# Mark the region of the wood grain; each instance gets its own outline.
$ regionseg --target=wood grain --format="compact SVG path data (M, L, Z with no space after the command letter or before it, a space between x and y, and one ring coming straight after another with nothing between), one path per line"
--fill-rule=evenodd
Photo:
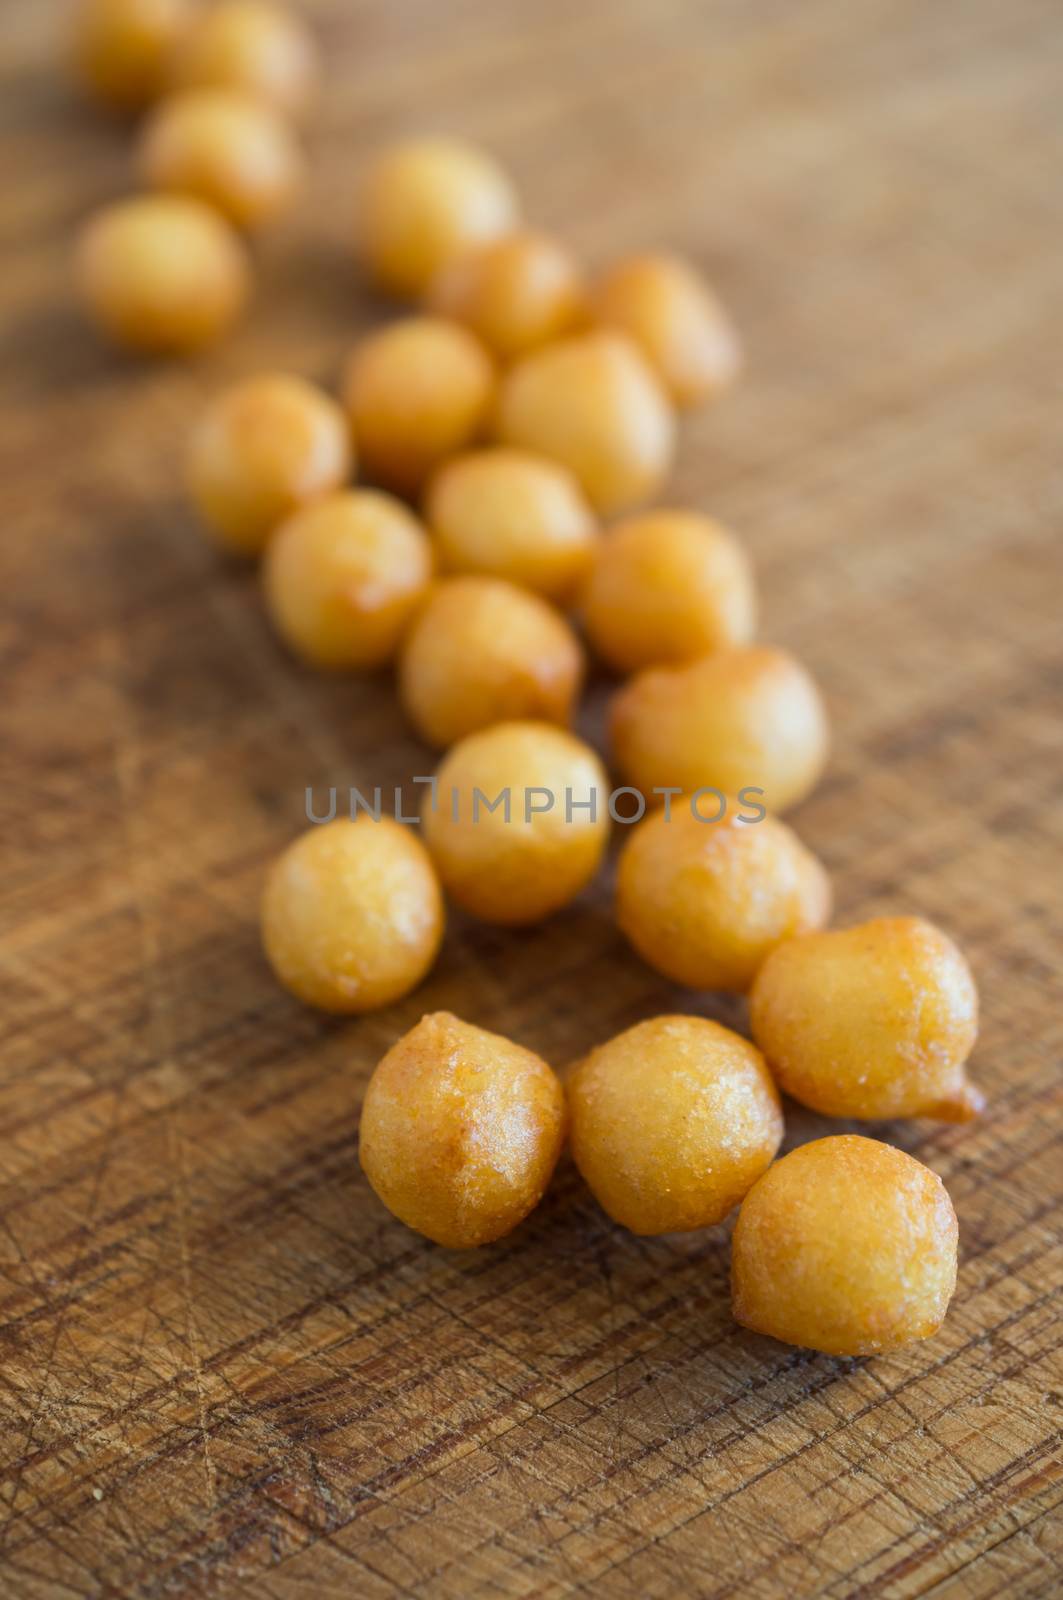
M330 70L313 129L313 178L297 216L262 245L256 310L236 340L196 365L146 367L103 352L76 314L67 284L70 240L82 216L129 184L129 137L75 103L61 73L59 0L7 0L0 67L2 738L0 1180L0 1590L8 1597L506 1597L1049 1596L1060 1562L1060 1171L1061 519L1059 329L1063 322L1063 44L1057 0L713 0L316 2ZM975 1072L992 1105L972 1129L893 1124L880 1130L943 1174L961 1217L960 1287L944 1332L928 1345L867 1363L832 1360L745 1334L728 1317L726 1232L642 1242L609 1225L566 1165L543 1206L509 1242L466 1256L435 1249L388 1218L358 1173L359 1098L374 1060L425 1009L445 1005L561 1062L644 1014L686 1006L743 1026L742 1006L675 992L626 954L610 921L608 881L546 928L512 935L453 921L438 972L394 1011L350 1025L319 1020L277 991L258 954L254 907L265 863L301 824L305 785L400 783L429 759L403 728L388 681L326 682L294 669L269 637L252 579L209 554L179 499L179 461L190 418L210 390L267 364L331 378L349 341L381 314L359 287L346 251L352 174L373 143L408 126L454 129L487 142L516 173L531 213L595 261L661 241L701 258L746 332L750 375L732 401L686 425L674 498L710 509L749 539L765 596L764 632L807 658L830 699L837 745L828 779L795 821L834 872L841 919L915 909L941 921L968 949L985 997ZM827 1126L791 1109L791 1143Z

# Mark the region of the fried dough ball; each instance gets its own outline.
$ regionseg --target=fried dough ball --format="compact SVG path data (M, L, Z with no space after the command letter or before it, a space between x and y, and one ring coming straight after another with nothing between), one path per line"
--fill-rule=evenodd
M747 822L731 803L720 821L704 821L685 803L673 802L669 814L659 808L633 829L620 854L617 883L617 920L633 946L652 967L677 983L695 989L745 991L767 956L782 941L823 926L829 918L831 899L829 879L822 865L785 823L769 816Z
M302 509L281 526L268 544L263 568L267 608L281 636L294 653L311 664L326 669L376 668L390 661L397 652L401 638L428 589L432 571L431 545L422 525L398 500L376 491L358 490L333 494Z
M451 749L438 770L435 796L426 793L422 812L426 841L448 894L466 911L487 922L513 926L541 921L574 899L596 874L605 850L609 833L608 781L596 753L574 735L542 722L516 721L495 725L460 741Z
M661 253L635 255L615 265L598 284L594 298L595 310L602 323L621 330L634 340L678 407L687 409L714 398L734 380L741 368L741 354L736 332L717 298L701 274L681 257Z
M317 47L311 31L296 12L266 0L221 0L205 9L187 33L175 61L175 82L179 88L226 88L252 95L284 115L297 115L305 109L316 84L319 65Z
M544 457L516 449L494 448L465 453L446 463L432 479L424 507L443 569L450 572L480 574L501 578L537 592L561 605L573 600L590 570L599 538L596 522L575 478L562 466Z
M653 665L690 661L727 646L747 644L754 634L755 596L750 562L739 542L718 523L695 512L655 511L631 518L615 527L600 544L583 600L584 623L593 648L613 669L626 674Z
M826 1115L869 1119L927 1117L956 1123L972 1119L984 1108L984 1095L968 1081L965 1064L977 1037L978 998L974 980L961 952L941 930L919 917L878 918L850 928L806 935L782 945L768 957L753 987L750 1002L751 1029L784 1091L805 1105Z
M720 1222L734 1207L772 1162L784 1132L778 1095L760 1053L742 1037L705 1018L673 1015L655 1018L632 1027L589 1053L573 1070L566 1083L572 1152L580 1172L609 1217L639 1235L695 1230Z
M357 221L357 251L379 287L401 298L415 299L427 293L436 277L451 261L471 248L508 233L518 221L519 203L511 182L491 156L470 143L448 137L424 137L404 141L382 152L373 163L364 185Z
M74 67L82 83L95 98L116 111L137 111L157 98L166 88L176 47L194 15L191 0L78 0L75 12L73 40Z
M366 338L354 351L348 365L345 384L345 400L361 456L370 477L396 492L414 496L441 462L475 442L485 428L495 389L494 370L485 350L467 330L451 322L431 317L410 317L392 323Z
M351 474L352 458L347 421L342 409L326 393L301 378L271 373L239 382L216 397L202 416L192 436L186 472L190 495L211 534L224 548L243 554L258 554L279 524L296 510L340 488Z
M262 903L261 924L265 955L282 985L305 1003L332 1013L362 1013L388 1005L413 989L425 976L435 960L444 932L444 901L431 859L413 831L389 819L361 816L356 819L342 818L308 829L280 856L269 874Z
M826 715L818 690L806 670L789 653L769 647L745 647L721 651L685 666L646 669L617 692L611 709L611 735L617 763L630 783L639 788L650 803L655 787L691 793L705 787L739 796L747 787L760 789L768 809L780 812L808 795L825 766L828 743Z
M604 330L567 338L523 357L503 378L497 412L497 434L503 443L541 453L564 464L576 477L593 506L602 513L615 513L629 508L658 490L671 465L675 446L675 420L665 394L635 345L624 336Z
M420 735L428 742L443 747L498 722L529 719L568 725L585 674L583 650L569 623L543 599L500 580L472 576L451 578L438 583L407 635L400 657L399 690L403 706Z
M76 267L81 297L92 320L117 344L145 354L184 355L214 343L233 325L249 300L251 281L249 262L240 237L222 217L198 200L174 196L144 196L109 205L90 219L79 240Z
M797 1148L771 1167L747 1194L739 1213L732 1242L732 1288L734 1317L746 1327L788 1343L839 1356L861 1356L892 1350L935 1334L943 1322L956 1282L958 1227L953 1205L939 1177L911 1156L883 1143L854 1134L823 1138Z
M584 277L570 252L550 235L524 229L480 245L445 266L430 288L429 303L438 314L454 318L470 327L500 361L509 362L574 331L586 313Z
M563 1143L565 1115L563 1090L554 1072L539 1056L508 1039L465 1022L445 1011L427 1015L386 1053L370 1079L361 1113L359 1156L364 1173L380 1200L401 1221L444 1247L469 1248L495 1241L512 1231L539 1203L552 1175Z
M275 218L291 201L301 174L301 154L287 123L266 105L247 94L222 89L185 91L166 100L153 114L141 138L138 156L140 172L147 186L158 190L191 195L213 206L239 227L252 230Z

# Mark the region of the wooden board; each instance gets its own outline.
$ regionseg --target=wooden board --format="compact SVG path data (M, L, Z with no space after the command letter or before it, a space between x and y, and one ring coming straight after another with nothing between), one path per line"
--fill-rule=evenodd
M262 245L257 307L237 339L189 367L143 367L104 352L78 318L67 284L70 241L81 218L129 183L129 139L72 101L59 67L60 0L7 0L0 43L2 646L0 1217L2 1440L0 1590L6 1596L433 1597L971 1596L1050 1594L1060 1552L1059 1175L1061 666L1060 326L1063 322L1063 47L1058 0L718 0L317 2L330 71L313 130L313 176L297 215ZM386 682L322 681L291 666L267 632L252 577L219 564L181 506L178 469L189 422L204 396L235 375L274 365L331 378L348 343L377 317L347 258L352 173L373 143L411 126L456 130L487 142L515 172L532 213L595 262L655 242L688 249L709 269L746 332L750 374L732 401L687 425L672 498L711 509L750 541L764 594L764 634L799 651L825 685L837 738L828 780L794 820L834 873L840 919L916 909L943 923L968 950L985 998L975 1069L991 1107L978 1127L888 1126L879 1130L943 1174L962 1222L960 1287L944 1332L927 1346L869 1362L829 1360L738 1331L728 1316L726 1232L640 1242L606 1223L569 1166L515 1238L472 1255L442 1252L390 1220L360 1177L355 1154L360 1094L381 1050L426 1009L445 1006L563 1061L643 1015L683 1006L743 1026L742 1005L674 992L626 953L611 922L608 881L549 927L513 935L453 921L438 971L406 1004L359 1023L321 1021L277 990L257 950L256 902L265 864L301 825L306 785L396 783L427 767ZM827 1127L792 1109L791 1143Z

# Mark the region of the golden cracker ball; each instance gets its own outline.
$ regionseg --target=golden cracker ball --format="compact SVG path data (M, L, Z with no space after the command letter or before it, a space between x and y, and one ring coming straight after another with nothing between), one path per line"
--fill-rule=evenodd
M809 934L780 946L765 962L750 993L751 1028L783 1091L810 1108L830 1116L875 1119L927 1117L956 1122L972 1119L984 1107L984 1096L967 1078L966 1063L977 1037L978 999L974 980L962 953L941 929L919 917L882 917L848 928Z
M445 266L431 285L428 302L434 311L468 325L500 362L507 363L574 331L586 316L586 294L583 275L570 251L550 235L524 228L472 248Z
M206 88L229 89L253 96L286 116L298 116L305 110L314 91L319 73L318 49L312 32L296 10L269 0L218 0L201 10L184 37L174 63L174 86L179 89Z
M82 85L96 99L114 111L136 112L159 97L167 87L177 46L196 13L191 0L76 0L73 18L72 52L74 69Z
M416 299L426 294L442 270L464 252L512 230L519 216L519 202L510 180L490 155L462 139L438 136L407 139L379 153L370 168L363 185L356 222L357 252L377 285L399 298Z
M270 871L262 901L261 928L265 954L281 985L307 1004L336 1014L360 1014L391 1004L421 983L435 961L444 931L443 896L430 858L413 830L390 819L363 815L312 826L284 851Z
M498 439L504 444L542 454L561 463L574 474L594 508L605 515L621 512L656 493L671 467L675 448L675 419L664 391L634 344L624 336L610 331L594 331L566 338L523 357L502 378L495 421Z
M525 451L497 447L467 452L446 462L430 481L425 500L425 512L443 571L497 577L532 590L562 606L574 602L591 568L599 537L596 520L574 476L556 462Z
M783 1135L783 1119L777 1093L760 1053L742 1037L704 1017L668 1015L637 1024L592 1051L574 1067L566 1082L572 1153L582 1175L608 1216L640 1236L691 1230L721 1222L770 1165Z
M610 713L610 732L616 762L626 779L653 803L655 788L691 794L708 789L742 797L746 789L756 789L770 811L783 811L809 794L822 774L828 751L827 719L820 693L806 670L790 653L762 645L721 650L687 665L645 669L615 694Z
M76 272L81 299L90 318L107 337L120 346L148 355L188 355L215 343L234 325L250 298L252 272L242 240L227 221L200 201L185 196L151 195L113 203L94 215L83 229L77 245Z
M438 581L405 638L399 657L399 695L406 712L422 739L441 748L495 723L523 718L568 725L583 681L585 662L581 644L566 619L543 599L498 579L469 576Z
M583 594L582 613L592 649L614 670L627 674L654 665L691 661L727 646L748 644L754 633L756 604L752 570L746 551L730 533L711 518L691 511L655 510L629 518L612 528L598 546L595 562Z
M857 1135L837 1135L799 1146L771 1167L744 1198L734 1231L732 1245L732 1292L735 1320L758 1333L835 1356L864 1356L894 1350L939 1331L956 1283L958 1226L951 1200L939 1177L913 1157L886 1144Z
M346 370L344 397L359 453L368 476L376 483L403 495L416 496L432 473L450 457L474 444L485 430L495 391L495 374L489 356L472 334L457 324L436 317L409 317L390 323L364 339L353 351Z
M151 189L196 197L214 207L240 228L254 230L275 219L291 202L302 174L302 156L288 124L266 104L245 93L224 89L199 89L174 95L161 102L142 131L138 147L138 165L143 182Z
M432 553L427 534L415 516L394 497L373 490L354 490L331 494L299 510L275 532L266 549L263 576L267 609L282 639L295 654L313 666L325 669L368 669L382 666L394 659L404 633L428 591L432 573Z
M564 1140L564 1094L556 1075L539 1056L504 1037L469 1024L445 1011L427 1015L389 1050L372 1073L361 1113L359 1155L364 1173L381 1202L401 1221L440 1245L470 1249L509 1234L539 1203L553 1172Z
M545 919L575 898L594 877L602 861L609 835L608 779L596 752L571 733L540 721L514 721L495 725L465 738L451 748L438 769L434 794L426 793L422 806L425 839L447 893L462 909L486 922L509 926L528 925Z
M685 409L715 398L734 381L741 368L741 353L737 335L722 305L702 274L685 259L670 253L642 253L615 264L596 285L593 297L594 310L601 323L624 332L637 344L677 407Z
M197 423L189 447L185 476L190 496L211 536L224 548L240 554L258 555L276 528L296 510L341 488L351 475L353 464L347 419L341 407L321 389L299 377L282 374L261 374L234 384L213 399Z
M692 809L688 798L676 798L635 826L623 845L618 864L616 908L619 927L650 966L675 982L694 989L746 991L769 954L783 941L824 926L830 916L831 886L823 866L782 820L745 810L728 796L722 817L717 806Z

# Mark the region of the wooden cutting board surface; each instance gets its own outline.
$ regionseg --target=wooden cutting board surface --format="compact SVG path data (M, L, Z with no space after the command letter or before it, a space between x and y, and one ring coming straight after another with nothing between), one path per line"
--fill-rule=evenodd
M298 213L262 244L256 309L237 338L194 365L145 367L104 352L76 315L67 284L71 239L82 217L129 184L129 138L74 102L60 73L59 0L7 0L0 43L2 647L0 1211L0 1593L12 1597L475 1597L1048 1596L1060 1556L1059 1147L1063 461L1061 422L1063 47L1058 0L455 1L317 0L330 74L312 127L313 172ZM749 375L732 400L687 424L670 499L711 510L749 540L763 592L763 634L800 652L825 686L837 739L828 779L793 820L833 871L840 920L917 910L943 923L969 952L985 1001L974 1070L991 1103L978 1126L887 1125L876 1131L933 1165L949 1185L962 1225L960 1285L944 1332L925 1346L871 1362L832 1360L739 1331L727 1307L728 1229L644 1242L610 1226L566 1163L543 1206L511 1240L470 1255L438 1250L389 1219L358 1172L359 1099L374 1061L425 1010L445 1006L563 1062L642 1016L686 1008L744 1027L742 1004L676 992L626 953L611 922L608 880L549 926L516 935L453 921L438 970L405 1004L361 1022L322 1021L279 992L258 954L255 905L265 865L302 824L306 786L400 784L430 760L404 728L389 681L321 681L288 662L266 629L253 578L216 560L182 506L178 471L190 419L219 384L266 366L333 378L348 344L378 318L347 257L353 176L368 148L409 127L459 131L488 143L517 176L530 213L595 261L661 242L701 259L745 330ZM791 1143L829 1127L791 1107ZM597 685L587 716L596 733L606 686Z

